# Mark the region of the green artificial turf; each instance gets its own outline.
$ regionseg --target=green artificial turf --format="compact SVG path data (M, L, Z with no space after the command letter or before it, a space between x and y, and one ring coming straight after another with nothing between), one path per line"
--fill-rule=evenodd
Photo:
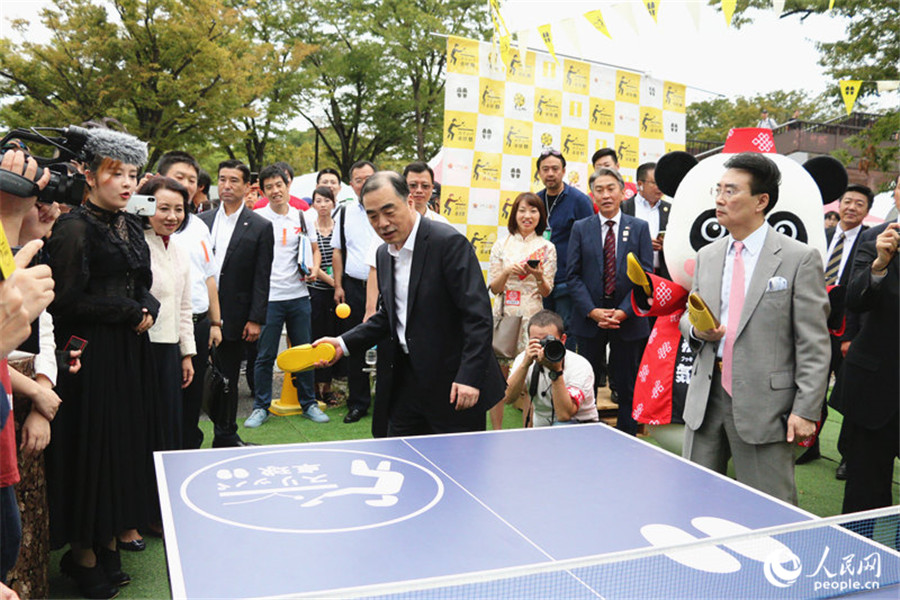
M832 410L820 436L821 459L796 467L796 476L800 508L822 517L840 514L844 483L833 478L838 458L836 443L842 416ZM300 416L272 417L261 428L249 430L242 427L243 419L239 419L239 433L244 440L265 445L287 443L298 443L370 438L371 414L354 424L343 424L347 409L341 406L325 411L332 420L326 424L316 424ZM157 599L170 597L164 545L162 539L146 536L147 549L141 553L122 552L123 569L132 576L134 582L122 588L119 599ZM75 584L59 572L59 563L63 550L51 554L51 598L79 598ZM507 406L504 413L504 429L521 427L521 413L512 406ZM205 437L204 448L209 447L212 439L212 427L210 422L204 420L201 424ZM894 503L897 503L900 469L895 465ZM210 559L214 561L215 549L210 547Z

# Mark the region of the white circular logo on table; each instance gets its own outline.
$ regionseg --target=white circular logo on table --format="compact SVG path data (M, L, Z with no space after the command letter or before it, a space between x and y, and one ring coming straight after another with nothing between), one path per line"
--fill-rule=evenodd
M266 531L304 533L327 533L353 531L389 525L415 517L436 505L444 493L443 483L435 473L408 460L381 454L350 450L328 449L283 449L226 459L196 471L183 482L180 495L191 509L207 518L235 526Z

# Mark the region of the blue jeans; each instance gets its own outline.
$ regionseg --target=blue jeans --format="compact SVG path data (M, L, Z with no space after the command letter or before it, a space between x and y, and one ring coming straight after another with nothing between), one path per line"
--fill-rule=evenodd
M311 342L311 306L309 296L285 301L268 301L266 323L262 328L258 342L258 352L255 368L255 388L254 409L268 409L272 400L272 388L273 366L278 350L282 328L286 324L288 336L292 345L306 344ZM316 403L314 384L314 371L291 374L300 404L305 410Z

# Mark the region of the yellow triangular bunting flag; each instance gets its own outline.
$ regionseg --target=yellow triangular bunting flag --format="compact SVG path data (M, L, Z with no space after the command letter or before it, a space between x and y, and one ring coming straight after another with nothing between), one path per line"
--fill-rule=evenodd
M727 25L730 27L732 20L733 15L736 7L736 0L722 0L722 9Z
M840 91L844 101L846 110L848 115L851 114L861 87L862 80L839 80Z
M654 20L654 22L658 22L657 18L658 14L658 10L661 0L643 0L647 10Z
M502 59L504 65L508 65L510 62L511 54L510 56L511 44L511 35L507 34L500 37L499 42L499 48Z
M829 10L832 10L834 6L835 0L829 0Z
M585 18L599 31L611 39L611 36L608 30L600 10L598 9L584 13Z
M553 43L551 28L551 24L546 24L538 27L538 30L550 54L555 62L559 62L555 54L555 51Z

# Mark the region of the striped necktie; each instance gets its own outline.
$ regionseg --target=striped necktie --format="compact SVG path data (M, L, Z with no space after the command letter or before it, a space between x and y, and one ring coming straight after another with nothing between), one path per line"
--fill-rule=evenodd
M839 238L836 245L828 261L825 273L825 282L827 286L835 285L837 282L842 257L842 253L845 239L843 231L838 233Z
M605 238L604 245L604 292L605 296L610 297L614 296L615 290L616 268L616 260L615 241L613 229L616 223L612 220L607 220L606 224L608 228Z

